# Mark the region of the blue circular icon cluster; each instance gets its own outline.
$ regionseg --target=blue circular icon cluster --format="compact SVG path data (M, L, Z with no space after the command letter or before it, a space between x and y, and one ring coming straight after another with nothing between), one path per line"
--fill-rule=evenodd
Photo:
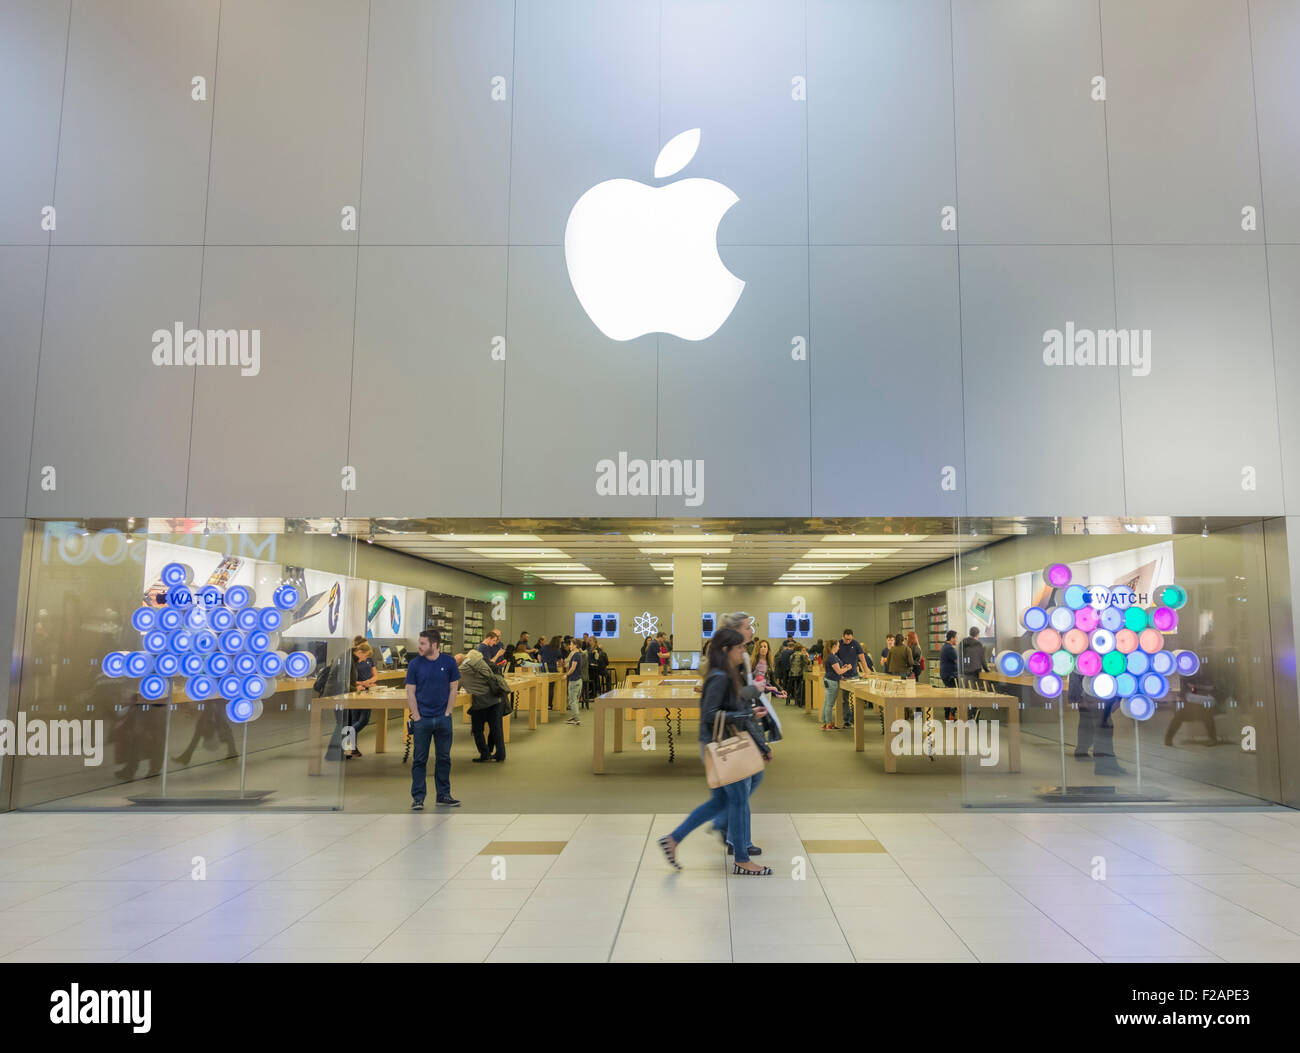
M227 717L236 724L256 720L263 711L263 700L274 693L278 676L305 677L315 670L316 657L307 651L279 651L279 631L300 599L298 588L284 583L275 589L272 607L252 607L254 595L245 585L232 585L223 590L211 584L192 590L189 583L190 569L181 563L168 563L160 575L167 592L161 607L141 606L132 613L131 626L142 634L141 651L112 651L103 658L102 669L106 676L138 678L140 696L149 702L166 699L172 677L185 676L184 691L192 701L225 700Z

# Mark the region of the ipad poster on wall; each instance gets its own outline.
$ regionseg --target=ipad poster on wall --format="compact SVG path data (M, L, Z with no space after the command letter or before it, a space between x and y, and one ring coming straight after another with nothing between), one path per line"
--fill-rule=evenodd
M264 563L197 547L147 540L144 564L143 587L144 603L158 607L160 595L167 591L161 577L163 567L170 563L178 563L190 569L189 585L194 589L210 584L222 589L237 584L244 585L253 590L259 605L268 601L274 586L268 587L269 581L279 581L280 565ZM259 579L269 579L259 589Z
M390 639L403 637L409 611L406 588L389 583L370 581L367 586L366 622L365 635L368 639ZM423 604L416 611L422 611Z
M285 567L286 578L299 586L300 603L291 614L289 623L281 632L281 637L304 638L333 638L347 635L345 612L349 579L342 575L323 572L301 567Z

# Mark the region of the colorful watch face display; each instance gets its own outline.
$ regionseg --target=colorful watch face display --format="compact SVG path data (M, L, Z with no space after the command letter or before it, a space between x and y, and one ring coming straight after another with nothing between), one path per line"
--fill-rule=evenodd
M401 623L401 610L398 597L393 595L390 605L390 627L394 636L400 635Z
M1168 651L1164 635L1177 629L1177 610L1187 602L1187 591L1177 586L1161 586L1153 591L1154 606L1142 607L1132 589L1122 586L1109 589L1071 584L1072 573L1065 563L1052 563L1044 571L1044 580L1063 598L1060 606L1032 606L1022 611L1021 626L1031 634L1035 650L1024 653L1024 665L1035 678L1035 692L1044 699L1056 699L1061 693L1065 676L1080 675L1084 692L1102 701L1119 700L1121 712L1140 722L1153 716L1158 702L1169 694L1169 675L1191 676L1199 669L1199 658L1191 651Z

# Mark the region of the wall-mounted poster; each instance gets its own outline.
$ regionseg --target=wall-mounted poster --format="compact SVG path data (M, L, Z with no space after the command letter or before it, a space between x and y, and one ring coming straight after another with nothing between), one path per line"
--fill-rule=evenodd
M298 607L292 612L290 622L281 632L282 637L333 638L347 635L345 612L349 579L342 575L322 572L306 568L289 566L285 568L286 580L298 586L301 597Z
M264 583L259 587L259 579L278 580L280 575L279 565L257 562L246 558L193 546L150 540L146 540L143 582L143 600L147 605L158 606L166 588L161 579L162 568L169 563L178 563L190 569L190 585L193 590L210 583L224 590L233 584L241 584L253 589L259 605L269 603L273 588Z
M768 638L778 640L793 636L797 639L811 638L813 634L813 614L806 612L768 612Z
M388 583L369 581L367 593L365 636L369 639L400 639L405 637L408 617L419 617L423 611L422 597L413 612L408 602L408 592L407 588Z

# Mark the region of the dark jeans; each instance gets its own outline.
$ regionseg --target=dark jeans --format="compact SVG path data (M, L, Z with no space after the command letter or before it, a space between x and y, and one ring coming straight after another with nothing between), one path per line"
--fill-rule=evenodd
M355 748L361 731L369 724L372 710L334 710L336 726L327 748L327 759L336 759L341 756L342 739L344 728L351 727L354 732L352 739L353 748Z
M951 720L955 719L957 712L957 707L944 707L944 716L945 720ZM957 678L955 677L942 677L942 682L945 687L950 688L957 688ZM972 710L968 710L968 716L973 716Z
M435 750L434 782L437 797L450 797L450 757L453 731L452 716L435 717L423 717L414 724L413 733L412 782L412 797L414 801L424 801L427 792L426 770L432 740Z
M480 708L471 708L470 713L473 737L480 756L485 757L492 753L497 761L504 761L506 755L503 732L503 714L505 706L502 702ZM485 727L487 732L485 741L484 734Z

